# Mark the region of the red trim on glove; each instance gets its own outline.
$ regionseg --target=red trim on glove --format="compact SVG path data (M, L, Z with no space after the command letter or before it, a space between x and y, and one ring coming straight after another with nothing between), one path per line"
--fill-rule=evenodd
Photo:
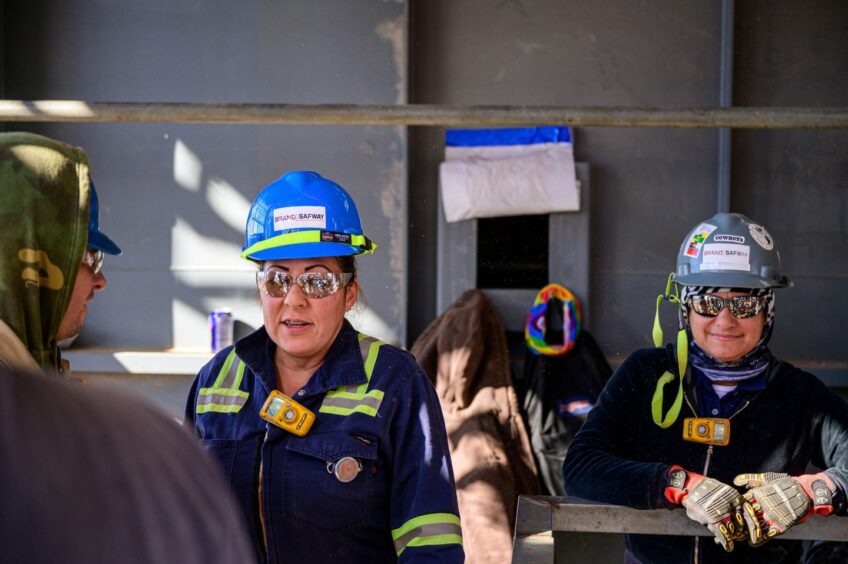
M825 472L816 474L810 474L793 477L802 487L805 492L811 500L813 504L809 513L824 516L830 515L834 511L832 500L837 488L832 480ZM813 483L819 480L823 481L826 486L829 490L830 498L824 498L820 495L817 495L813 488Z
M664 489L664 496L667 501L674 505L681 505L683 500L688 494L691 488L689 486L693 479L697 477L703 477L685 470L680 466L675 465L670 467L666 473L666 486ZM674 472L683 472L685 475L685 479L682 484L678 481L677 483L672 483Z

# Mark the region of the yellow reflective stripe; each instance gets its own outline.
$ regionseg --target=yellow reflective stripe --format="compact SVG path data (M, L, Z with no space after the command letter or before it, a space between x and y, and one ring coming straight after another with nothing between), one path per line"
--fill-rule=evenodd
M322 405L319 409L320 413L330 414L342 416L348 416L354 413L360 413L374 417L377 415L377 410L367 405L359 405L351 409Z
M242 380L245 368L245 364L241 359L234 355L234 360L226 374L225 378L220 382L216 382L220 388L237 389L239 388ZM239 360L236 364L235 360Z
M237 413L246 402L250 393L238 389L243 378L245 365L239 358L238 363L234 368L233 363L238 358L234 347L227 356L212 386L207 388L201 388L198 392L198 398L196 404L196 413L214 412Z
M376 416L384 396L384 392L380 390L372 390L366 394L359 394L347 392L332 391L328 393L319 409L319 413L327 413L337 415L346 416L355 413L361 413L372 416Z
M256 243L244 250L241 254L241 258L246 258L251 254L273 248L297 244L326 242L321 239L322 230L306 230L282 234ZM363 253L373 253L377 246L372 241L369 246L367 238L363 235L350 234L350 243L339 243L361 248Z
M233 362L236 357L235 347L233 348L226 358L217 377L212 386L212 388L224 388L223 383L229 372L231 368Z
M246 366L237 356L234 347L227 356L212 386L207 388L200 388L195 408L196 413L216 412L221 413L238 413L244 405L249 397L249 393L239 389L243 379ZM234 366L235 359L239 362Z
M376 340L370 344L369 349L367 356L365 360L365 368L366 376L369 382L373 373L373 370L378 356L378 352L383 343Z
M328 392L327 396L335 398L356 401L361 401L367 398L374 398L378 400L382 400L384 396L384 392L377 389L372 390L364 394L362 393L347 391L350 388L339 388L339 389Z
M423 525L445 523L460 525L460 519L457 515L449 513L435 513L418 516L409 520L399 527L392 530L392 537L394 541L405 535L412 530Z
M235 379L231 387L233 389L239 389L243 379L244 373L246 366L244 362L243 363L239 358L239 362Z
M364 367L367 381L370 382L379 352L379 348L384 344L380 341L367 335L359 333L358 338L360 346L360 352L363 359Z
M367 390L368 382L359 385L343 386L335 389L327 393L335 395L348 394L356 394L362 396L366 394Z
M230 405L214 404L210 403L210 404L197 405L196 412L198 414L210 412L227 413L238 413L242 409L243 405Z
M397 554L400 555L406 547L449 544L462 544L462 538L460 520L458 516L450 513L435 513L416 517L408 521L398 528L391 531Z
M246 402L249 396L247 392L225 388L201 388L198 393L198 397L195 408L196 413L216 412L225 413L238 413Z
M318 413L325 413L343 416L347 416L356 413L362 413L373 417L376 416L384 396L384 392L378 389L368 390L370 382L382 342L374 338L358 332L357 336L366 374L366 382L356 386L344 386L327 392Z
M201 388L199 391L199 396L212 395L236 396L245 398L249 397L249 393L241 390L229 388Z
M401 554L406 547L423 546L454 544L463 545L461 534L443 534L441 535L435 535L431 536L414 538L407 544L397 552L398 556Z

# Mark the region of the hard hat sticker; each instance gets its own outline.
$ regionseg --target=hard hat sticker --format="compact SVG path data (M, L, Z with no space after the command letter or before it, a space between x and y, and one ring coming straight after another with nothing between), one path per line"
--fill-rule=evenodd
M736 235L722 234L717 234L713 236L713 242L718 243L724 243L745 244L745 237Z
M274 231L282 231L301 228L320 229L326 229L326 210L324 206L295 206L291 207L279 208L274 209Z
M713 243L703 245L703 257L701 265L701 271L710 270L733 270L746 271L750 270L750 246L746 245L728 244L717 244Z
M717 229L717 227L710 224L702 223L694 230L685 246L685 250L683 252L686 256L698 258L702 246L711 233Z
M763 226L756 224L748 224L749 231L754 240L764 249L768 251L772 250L774 247L774 240L768 232Z
M338 243L351 244L352 238L351 234L335 232L327 231L322 231L320 235L321 242L331 242Z

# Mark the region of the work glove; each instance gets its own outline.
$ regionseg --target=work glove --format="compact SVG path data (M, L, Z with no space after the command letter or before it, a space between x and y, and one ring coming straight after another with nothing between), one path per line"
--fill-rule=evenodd
M812 474L793 477L783 473L766 473L740 474L734 478L734 484L749 489L743 496L745 500L743 514L748 533L748 541L750 545L756 547L777 536L782 534L791 527L807 520L811 514L828 515L833 512L833 498L836 492L836 486L832 479L825 473Z
M672 466L668 471L664 496L671 504L683 506L689 518L705 526L713 533L715 542L723 547L728 553L733 551L735 541L744 540L748 536L744 528L745 523L742 514L743 499L736 489L717 480L685 470L679 466Z

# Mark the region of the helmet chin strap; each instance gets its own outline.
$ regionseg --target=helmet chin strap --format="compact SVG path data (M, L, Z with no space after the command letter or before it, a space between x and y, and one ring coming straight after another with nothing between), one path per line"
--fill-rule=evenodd
M678 310L678 328L676 350L678 369L678 390L674 401L664 417L662 413L664 400L664 388L666 384L674 381L676 376L670 371L665 371L658 380L651 404L653 422L661 428L668 428L677 420L682 406L683 396L683 378L686 370L688 353L688 337ZM680 300L677 286L673 281L674 273L670 273L665 292L657 297L654 324L652 334L655 346L659 348L663 346L663 333L659 317L659 308L662 301L666 300L673 304L679 304Z

